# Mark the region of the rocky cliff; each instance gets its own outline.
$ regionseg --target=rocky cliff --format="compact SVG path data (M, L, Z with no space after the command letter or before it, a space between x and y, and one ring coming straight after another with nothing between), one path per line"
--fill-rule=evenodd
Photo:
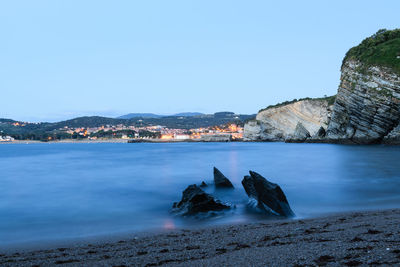
M325 142L363 144L379 143L400 144L400 29L391 31L385 30L380 30L375 34L365 39L357 46L350 49L347 53L342 63L340 84L334 105L330 106L326 100L312 100L300 101L266 109L259 112L255 120L245 123L244 140L279 141L283 140L291 142Z
M390 31L381 30L372 36L364 40L360 45L349 50L343 62L341 70L341 79L335 104L333 110L331 119L327 130L326 141L332 142L355 143L363 144L384 142L387 143L400 143L400 70L400 30Z
M255 119L247 122L244 127L244 141L283 141L290 137L295 133L296 127L299 128L299 123L308 131L311 136L315 135L321 127L326 128L330 118L330 113L332 101L332 97L328 98L314 99L309 99L294 101L290 103L273 106L260 111L257 115Z

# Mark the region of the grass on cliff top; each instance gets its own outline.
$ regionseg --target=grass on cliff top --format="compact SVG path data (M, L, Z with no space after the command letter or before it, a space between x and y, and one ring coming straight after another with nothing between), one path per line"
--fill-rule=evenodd
M352 48L347 52L343 62L350 59L357 60L369 66L377 65L391 68L395 73L400 74L400 29L390 30L382 29L370 37L365 39L357 46Z
M332 95L334 96L330 96L318 98L314 98L306 97L307 98L294 99L290 101L285 101L274 105L270 105L263 109L259 110L259 112L261 112L271 108L274 108L283 106L287 105L300 101L306 100L321 101L327 101L328 103L328 105L333 105L335 101L336 97L336 95Z

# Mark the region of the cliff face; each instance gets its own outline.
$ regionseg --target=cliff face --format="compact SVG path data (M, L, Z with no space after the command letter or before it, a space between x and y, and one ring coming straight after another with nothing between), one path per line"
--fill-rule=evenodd
M301 101L273 108L268 108L258 113L256 120L248 122L245 126L244 140L253 140L278 141L283 140L291 142L324 142L364 144L377 143L400 144L400 29L395 30L380 30L376 33L348 51L343 61L341 72L341 79L335 102L332 111L327 102L319 101Z
M400 128L399 124L400 118L400 29L396 30L379 30L378 32L362 41L359 45L352 48L348 51L343 61L341 79L336 100L333 111L332 117L327 130L327 141L336 142L365 143L395 143L400 141Z
M350 59L343 62L341 79L335 104L333 110L332 117L327 130L327 140L335 142L372 143L378 143L382 141L386 135L385 141L389 142L398 138L395 128L399 125L400 117L400 76L391 69L386 67L378 66L365 66L365 64L355 60Z
M244 127L244 141L283 141L290 137L294 132L299 123L309 132L311 136L315 135L321 126L326 129L330 116L330 106L328 100L322 99L309 99L307 100L303 100L281 106L268 108L259 112L254 120L247 122Z

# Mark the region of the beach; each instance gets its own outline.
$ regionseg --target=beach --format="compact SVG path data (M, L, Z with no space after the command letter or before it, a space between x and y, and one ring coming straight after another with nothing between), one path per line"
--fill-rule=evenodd
M133 144L129 145L108 143L100 144L47 144L3 146L0 166L2 177L0 219L0 266L152 266L157 265L186 266L277 266L348 265L352 266L374 264L398 265L400 212L399 207L399 148L394 146L344 146L325 144L301 144L232 142L226 143ZM248 170L254 170L280 185L297 217L290 219L274 221L254 214L248 207L248 197L241 183ZM181 218L170 213L173 203L180 200L184 189L205 180L208 185L204 190L218 199L231 203L234 208L212 218ZM212 166L216 166L231 181L235 188L231 190L214 189Z
M49 266L53 265L80 266L263 266L364 266L369 265L376 266L381 265L392 266L400 264L400 209L389 209L391 210L341 213L317 218L268 221L259 223L223 225L205 228L191 229L178 229L156 234L147 234L143 235L127 234L124 238L100 240L89 242L70 243L64 247L59 244L39 249L30 248L9 250L0 252L0 266Z

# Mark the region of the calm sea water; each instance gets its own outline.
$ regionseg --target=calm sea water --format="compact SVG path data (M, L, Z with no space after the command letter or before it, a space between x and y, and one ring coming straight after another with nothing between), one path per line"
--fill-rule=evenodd
M352 146L321 144L248 143L180 143L152 144L148 143L128 144L6 144L0 145L0 246L36 241L56 240L125 232L135 232L226 223L248 222L261 219L245 212L246 195L241 184L242 177L250 170L258 172L271 181L280 184L297 216L308 217L333 212L356 210L400 207L400 146ZM217 193L218 197L236 204L238 208L220 217L198 221L173 217L169 213L172 203L180 200L182 192L189 184L212 181L212 166L218 167L234 184L236 188L232 193Z

